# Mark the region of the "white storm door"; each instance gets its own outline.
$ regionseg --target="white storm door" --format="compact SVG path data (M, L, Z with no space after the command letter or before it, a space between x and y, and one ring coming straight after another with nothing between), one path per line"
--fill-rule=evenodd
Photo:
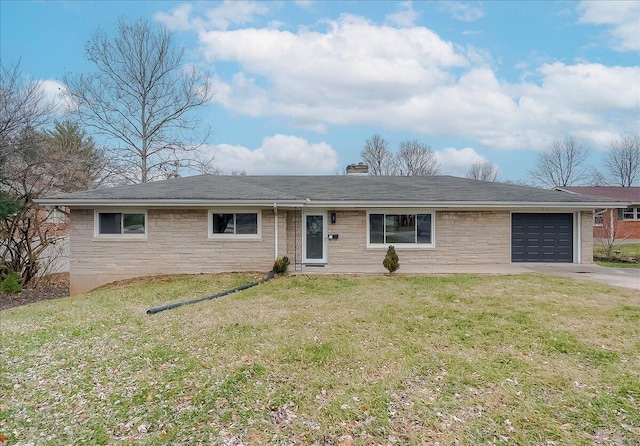
M309 264L326 264L326 242L327 238L326 217L325 213L314 213L312 214L305 214L304 219L304 233L303 248L304 252L303 259L304 263Z

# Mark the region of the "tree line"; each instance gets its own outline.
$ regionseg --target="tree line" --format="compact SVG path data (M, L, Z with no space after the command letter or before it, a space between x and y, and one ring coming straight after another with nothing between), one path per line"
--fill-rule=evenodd
M588 165L590 150L582 146L573 137L567 137L556 140L543 152L538 153L534 166L528 171L529 181L517 183L549 188L576 185L612 186L630 187L640 181L640 136L628 134L611 141L608 149L602 156L602 167L598 168ZM380 134L375 134L366 140L360 155L363 162L369 166L369 175L437 175L440 171L440 163L428 145L417 140L406 140L401 142L396 153L389 148L389 144ZM497 181L499 171L498 166L488 161L473 163L465 173L467 178L485 181Z
M558 187L576 185L584 185L603 186L608 185L624 187L630 187L640 181L640 136L628 134L615 139L610 142L608 149L602 156L602 167L600 168L589 165L588 161L591 150L580 145L573 137L567 137L554 141L548 149L538 155L535 164L529 173L535 184L550 187Z
M437 175L440 171L440 164L430 147L424 143L414 139L402 141L399 145L398 151L394 153L389 148L388 142L378 134L374 134L372 137L366 140L364 148L361 153L362 161L368 165L370 175L400 175L404 176L425 175Z
M380 134L375 134L366 140L360 155L363 162L368 166L370 175L385 175L416 176L438 175L441 169L441 165L430 146L416 139L404 140L400 142L396 153L389 148L389 144ZM496 181L498 173L497 166L487 161L482 163L474 163L469 169L467 173L468 178L490 181Z

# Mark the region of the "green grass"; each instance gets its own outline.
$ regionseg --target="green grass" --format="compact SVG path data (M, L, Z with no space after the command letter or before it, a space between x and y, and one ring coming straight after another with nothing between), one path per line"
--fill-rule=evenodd
M599 261L595 261L596 264L600 266L616 268L625 268L640 269L640 263L625 263L621 262Z
M614 256L619 259L624 260L635 260L635 262L629 263L622 261L613 261L597 260L595 263L601 266L623 268L640 268L640 263L636 260L640 258L640 243L633 243L631 244L626 244L616 245L614 248ZM599 258L603 258L606 252L605 247L596 243L594 246L594 257Z
M391 444L640 444L640 298L635 291L555 277L532 275L500 276L287 276L230 296L148 316L146 309L173 301L208 295L252 280L254 276L238 274L171 277L134 281L106 287L81 296L43 302L1 312L0 434L8 437L7 444L118 444L339 444Z

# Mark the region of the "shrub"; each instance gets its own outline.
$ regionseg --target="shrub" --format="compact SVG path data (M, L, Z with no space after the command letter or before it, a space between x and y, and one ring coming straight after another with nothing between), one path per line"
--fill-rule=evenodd
M4 280L0 284L0 291L7 293L17 293L22 290L21 281L21 275L17 272L13 272L8 274Z
M399 258L397 254L393 245L391 245L388 249L385 257L383 261L384 267L388 270L390 274L394 272L399 269Z
M290 263L289 259L287 256L283 256L281 259L277 259L274 263L273 268L273 272L276 274L285 274Z

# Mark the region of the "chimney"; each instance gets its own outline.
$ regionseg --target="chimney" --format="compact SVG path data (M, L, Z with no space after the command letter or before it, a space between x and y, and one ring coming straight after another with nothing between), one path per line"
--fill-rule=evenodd
M351 164L346 167L346 174L348 175L361 176L368 175L368 166L362 162L361 162L357 164Z

